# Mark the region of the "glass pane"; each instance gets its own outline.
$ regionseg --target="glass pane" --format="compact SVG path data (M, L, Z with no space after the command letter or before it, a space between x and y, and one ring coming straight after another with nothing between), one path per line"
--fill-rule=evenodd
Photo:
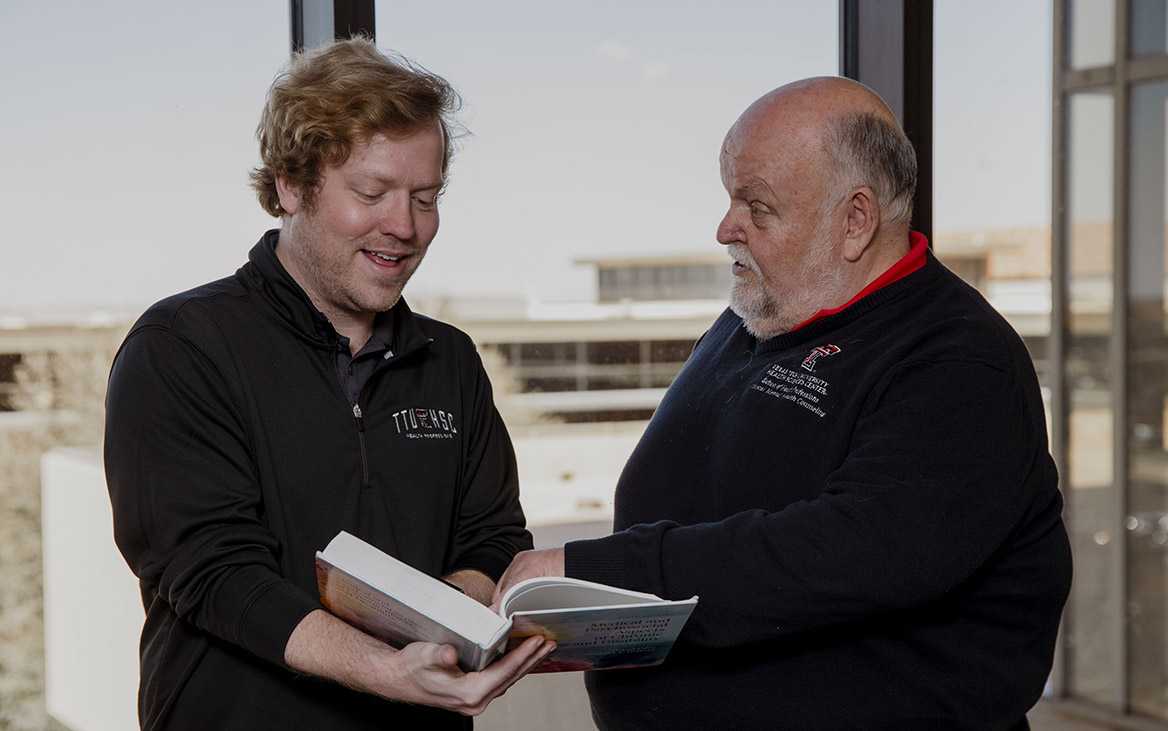
M33 315L88 312L92 309L119 309L137 313L148 303L234 272L263 231L279 224L259 207L246 177L258 160L255 132L267 86L290 52L288 3L239 3L226 0L180 3L143 3L136 0L55 5L51 19L38 4L0 2L0 28L6 29L0 75L5 113L0 114L0 171L0 220L5 221L3 262L0 266L0 308ZM76 233L46 238L50 222L63 222ZM45 53L45 32L52 34L54 51Z
M1130 36L1131 56L1151 55L1168 53L1168 3L1164 0L1132 0L1131 7Z
M378 46L394 49L451 80L465 99L463 118L469 130L451 167L451 184L443 199L441 232L406 292L411 303L423 304L423 297L520 297L533 304L597 302L597 269L578 260L712 255L724 277L726 254L713 238L726 201L716 163L725 132L748 105L771 88L807 76L838 73L838 4L833 2L730 0L721 3L603 0L580 3L550 3L545 0L452 0L443 4L442 16L459 22L441 22L427 3L376 2ZM662 299L669 281L644 281L662 271L643 268L605 274L604 290L620 292L615 298ZM712 295L725 302L728 280Z
M1131 97L1131 149L1139 153L1131 155L1129 271L1128 328L1128 407L1129 481L1128 552L1130 588L1130 653L1131 703L1135 712L1158 718L1168 718L1168 632L1168 441L1168 313L1166 309L1166 218L1168 214L1168 127L1166 123L1168 81L1134 86Z
M532 406L524 415L539 423L539 435L570 430L578 454L589 454L588 429L574 422L644 421L681 367L694 342L725 307L731 276L725 249L714 241L726 200L718 169L719 148L729 127L749 104L774 87L805 77L838 73L838 3L797 0L727 0L721 3L607 0L555 3L544 0L450 0L442 5L442 22L427 3L376 2L378 45L401 53L453 82L465 101L461 119L471 133L461 138L442 205L441 231L405 295L415 310L455 322L479 344L508 354L501 380L514 382L516 392L502 398ZM525 495L563 490L559 481L546 485L525 477ZM596 482L611 492L624 460ZM536 339L571 344L570 351L524 344ZM514 434L526 426L517 416L507 421ZM538 511L527 513L533 525L544 518ZM643 423L619 425L621 429L643 429Z
M1068 283L1068 347L1065 365L1069 398L1069 446L1063 486L1068 498L1068 522L1076 564L1075 588L1070 600L1067 633L1070 690L1075 696L1105 704L1113 701L1116 654L1107 629L1116 624L1111 598L1117 588L1112 567L1112 552L1123 546L1111 531L1116 522L1112 448L1113 410L1109 358L1111 353L1113 184L1113 98L1108 94L1082 93L1070 97L1068 127Z
M934 252L949 267L979 289L1023 337L1035 362L1041 383L1046 384L1049 367L1047 351L1050 329L1050 198L1052 5L1048 2L1017 2L1013 0L987 0L976 3L936 3L934 10ZM985 54L978 51L988 37L996 37L1011 54ZM1002 115L1000 109L1011 108L1012 114Z
M0 409L28 410L0 426L0 705L0 728L136 728L137 642L143 619L140 601L129 607L135 581L114 546L107 499L103 509L100 452L88 453L103 422L102 400L112 349L143 308L157 299L230 274L245 261L249 248L277 221L262 211L248 185L248 172L258 161L255 131L267 86L290 53L289 2L103 0L99 2L0 2L0 172L0 382ZM46 477L42 514L41 451L65 444L81 446L55 468L65 479ZM46 573L42 596L42 515ZM83 591L88 607L68 601ZM85 624L102 628L86 635ZM70 581L74 570L85 580Z
M1070 68L1077 69L1111 65L1115 62L1116 0L1069 0L1067 7L1067 32L1068 64Z

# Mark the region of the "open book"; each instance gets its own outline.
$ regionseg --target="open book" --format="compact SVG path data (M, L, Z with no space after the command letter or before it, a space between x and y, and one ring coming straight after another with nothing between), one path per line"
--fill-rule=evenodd
M321 602L331 613L396 648L417 640L453 645L459 652L459 665L465 670L480 670L531 635L540 634L557 642L557 648L532 672L552 672L648 666L662 662L697 603L697 598L675 601L577 579L558 577L533 578L516 584L502 597L498 614L439 579L428 576L343 530L315 557Z

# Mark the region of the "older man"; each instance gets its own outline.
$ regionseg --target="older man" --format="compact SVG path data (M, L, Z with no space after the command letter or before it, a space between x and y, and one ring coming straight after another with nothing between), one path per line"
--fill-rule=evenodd
M716 234L734 261L731 306L706 333L654 416L616 486L615 535L550 551L521 553L501 580L499 590L528 575L561 573L676 598L700 595L698 608L667 662L658 668L590 673L586 681L600 729L755 728L810 729L1020 729L1048 674L1071 569L1055 466L1049 456L1042 401L1030 359L1021 340L979 294L940 264L909 225L916 169L912 148L884 103L864 86L837 77L791 83L762 97L742 114L722 144L721 172L731 205Z
M424 643L393 649L324 612L318 600L314 553L344 529L485 601L516 551L532 546L519 506L514 454L471 340L450 326L414 315L399 297L438 231L438 204L451 151L450 116L457 98L444 80L381 54L369 40L351 40L300 55L272 85L259 130L262 165L253 176L262 207L283 223L253 246L247 263L232 276L166 299L150 308L132 328L114 362L109 384L105 460L118 546L141 581L146 617L141 646L140 721L146 729L469 729L472 716L546 655L553 645L533 639L481 673L460 672L453 647Z

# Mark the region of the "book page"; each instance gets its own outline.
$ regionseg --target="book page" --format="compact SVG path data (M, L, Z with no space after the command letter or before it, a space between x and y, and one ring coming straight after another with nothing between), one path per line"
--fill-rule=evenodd
M520 582L507 592L501 603L501 613L505 618L518 611L640 605L645 604L659 604L667 601L650 594L622 589L565 577L538 577Z

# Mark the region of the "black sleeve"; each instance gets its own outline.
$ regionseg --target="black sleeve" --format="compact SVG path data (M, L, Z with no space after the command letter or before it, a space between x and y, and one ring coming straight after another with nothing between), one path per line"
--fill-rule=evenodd
M450 570L475 569L498 581L515 554L532 547L532 539L525 527L525 520L519 501L518 474L514 450L506 428L493 402L492 389L477 353L472 352L470 374L464 386L471 389L472 408L466 438L467 448L463 460L463 474L458 519L455 529Z
M679 599L699 594L700 600L687 631L692 642L709 647L738 647L927 603L949 592L976 572L1043 501L1057 501L1054 472L1038 422L1013 374L980 364L950 362L908 365L880 399L880 403L856 424L848 458L830 475L817 498L794 503L777 512L745 511L716 522L685 526L667 522L636 526L608 537L567 544L567 574ZM1057 502L1051 520L1058 520Z
M252 449L229 380L194 343L167 327L149 326L134 330L116 357L110 376L104 449L107 481L113 509L115 540L133 572L182 618L206 632L236 644L272 662L282 664L285 643L298 622L320 603L280 575L276 558L280 544L259 519L260 493L252 463Z

